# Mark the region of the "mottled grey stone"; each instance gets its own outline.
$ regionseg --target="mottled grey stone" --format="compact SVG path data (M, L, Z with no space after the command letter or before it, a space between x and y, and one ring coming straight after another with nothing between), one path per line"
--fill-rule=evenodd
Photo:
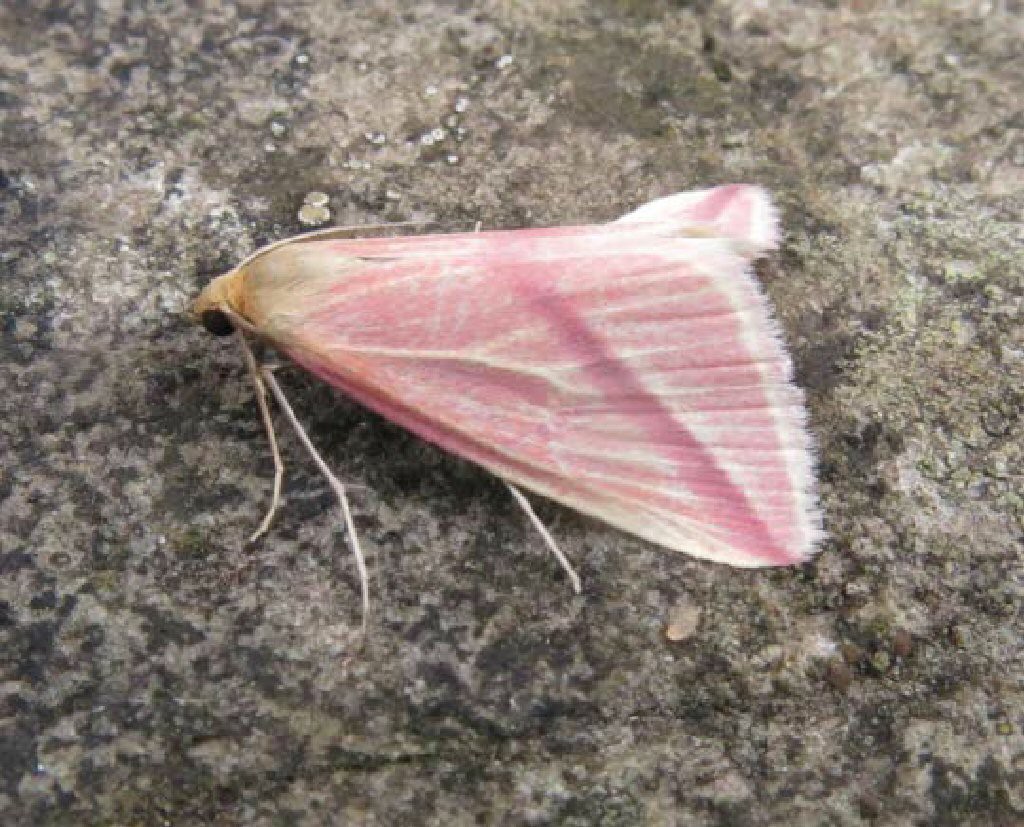
M1024 818L1024 660L1021 641L1024 404L1024 71L1021 3L583 2L251 2L237 5L7 2L0 11L0 450L0 811L4 825L297 824L1013 825ZM577 598L499 482L405 434L295 370L280 374L314 440L350 484L372 572L373 614L368 646L353 652L359 593L328 491L290 433L281 432L288 468L285 510L262 542L243 548L267 501L272 466L237 349L190 325L184 310L201 285L260 244L301 230L297 215L308 192L329 192L336 224L428 219L441 229L500 228L608 219L655 195L726 181L760 182L777 194L786 233L782 250L759 267L809 394L829 537L816 561L796 570L740 571L676 556L550 505L537 505L585 579ZM663 628L681 600L700 608L700 627L683 642L666 641Z

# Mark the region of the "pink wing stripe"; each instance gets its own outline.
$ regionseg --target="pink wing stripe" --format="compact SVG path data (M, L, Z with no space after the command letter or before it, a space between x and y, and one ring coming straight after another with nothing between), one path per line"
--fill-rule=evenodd
M495 275L499 280L515 286L529 305L550 319L552 333L561 340L561 345L583 362L600 362L601 370L587 369L594 386L616 399L623 392L642 402L646 415L641 418L642 425L655 443L671 451L671 457L676 460L680 485L699 495L714 491L719 508L712 521L721 526L741 526L747 535L746 542L754 542L766 559L782 564L790 561L791 555L781 548L752 508L744 492L733 483L702 444L657 396L649 392L637 376L599 336L595 335L579 317L570 302L549 291L539 291L531 270L529 278L524 278L522 268L507 265L496 269ZM774 438L774 430L768 430L766 434Z

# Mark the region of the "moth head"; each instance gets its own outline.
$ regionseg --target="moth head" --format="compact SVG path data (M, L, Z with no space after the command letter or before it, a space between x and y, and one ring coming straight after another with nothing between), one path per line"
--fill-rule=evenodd
M212 334L220 336L228 335L234 332L235 327L225 310L228 309L239 315L243 315L239 306L239 271L235 270L216 278L204 288L192 306L191 313L192 318Z

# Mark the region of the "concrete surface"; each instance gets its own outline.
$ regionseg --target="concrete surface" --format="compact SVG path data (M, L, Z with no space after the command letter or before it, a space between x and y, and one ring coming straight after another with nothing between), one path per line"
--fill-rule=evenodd
M1024 659L1021 640L1024 404L1024 69L1020 2L441 2L6 2L0 13L0 353L0 808L4 825L469 824L522 825L1014 825L1024 820ZM353 653L359 594L328 491L291 435L281 431L288 468L285 511L264 541L242 549L267 501L272 466L237 349L190 326L183 310L202 284L257 247L330 216L338 224L430 218L441 229L532 226L612 218L651 196L727 181L759 182L775 192L784 216L784 248L760 267L808 391L830 538L814 562L798 569L747 572L680 558L547 503L537 506L583 574L586 593L576 598L501 484L425 445L292 369L280 374L314 440L353 487L358 523L370 557L374 610L369 645ZM664 625L682 613L691 631L670 643Z

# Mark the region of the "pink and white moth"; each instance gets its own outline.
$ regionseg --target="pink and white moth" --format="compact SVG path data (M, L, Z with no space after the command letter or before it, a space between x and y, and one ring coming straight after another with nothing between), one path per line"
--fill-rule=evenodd
M213 333L253 333L332 386L430 442L486 468L513 486L521 486L666 548L739 567L797 564L811 556L821 530L804 402L767 300L751 273L750 261L777 244L777 217L766 192L754 186L732 185L660 198L609 224L506 231L352 239L331 230L303 235L267 246L203 289L193 311ZM273 387L294 425L294 417L274 382ZM351 542L356 542L346 503L343 499ZM261 385L258 399L269 422Z

